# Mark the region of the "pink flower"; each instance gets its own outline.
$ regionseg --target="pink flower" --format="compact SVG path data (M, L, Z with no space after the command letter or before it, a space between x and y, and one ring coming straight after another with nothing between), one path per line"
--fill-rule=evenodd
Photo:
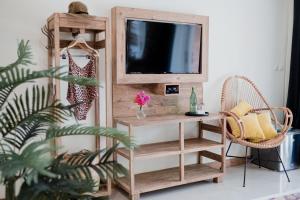
M145 94L145 92L143 91L139 92L138 92L135 98L134 102L138 104L140 107L140 108L146 104L148 104L150 100L150 96Z

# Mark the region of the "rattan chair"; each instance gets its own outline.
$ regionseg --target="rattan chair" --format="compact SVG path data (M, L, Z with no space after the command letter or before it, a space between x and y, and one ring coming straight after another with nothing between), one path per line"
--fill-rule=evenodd
M289 108L283 107L271 107L262 95L257 88L254 83L247 78L242 76L233 76L226 79L223 85L222 91L221 104L221 110L226 116L231 117L236 121L240 130L241 136L238 138L233 135L230 131L230 128L227 128L227 137L230 141L230 144L226 153L226 156L229 157L244 158L245 160L244 172L243 187L245 187L246 174L247 164L247 156L249 147L257 149L258 160L259 162L259 168L260 166L260 149L275 149L277 153L278 157L278 161L281 162L287 178L290 183L290 180L284 166L277 148L283 141L287 132L291 126L293 117L292 113ZM244 129L243 124L239 117L235 114L229 111L242 100L246 101L253 106L253 110L249 111L252 112L257 113L269 111L272 119L272 122L278 131L278 135L274 138L269 140L262 141L258 143L254 143L244 139ZM245 146L246 150L245 157L240 157L228 155L232 143L236 143Z

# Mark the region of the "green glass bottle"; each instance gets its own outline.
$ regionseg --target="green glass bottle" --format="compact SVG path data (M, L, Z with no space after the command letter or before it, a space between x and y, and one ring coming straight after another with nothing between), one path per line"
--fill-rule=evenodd
M197 111L197 97L193 86L192 89L192 90L190 98L190 112L192 113L196 113Z

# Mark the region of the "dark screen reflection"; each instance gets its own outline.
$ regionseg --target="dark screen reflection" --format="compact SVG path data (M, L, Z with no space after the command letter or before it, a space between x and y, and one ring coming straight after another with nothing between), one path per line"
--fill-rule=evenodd
M127 20L126 41L126 73L139 73L152 74L173 73L177 74L186 73L201 73L200 64L200 53L201 29L201 25L181 24L133 20Z

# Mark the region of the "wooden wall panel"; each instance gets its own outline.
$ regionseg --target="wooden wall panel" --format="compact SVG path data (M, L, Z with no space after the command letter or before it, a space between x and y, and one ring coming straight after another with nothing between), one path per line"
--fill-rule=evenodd
M197 82L199 83L204 82L208 80L208 63L209 21L209 16L203 16L190 14L176 13L163 11L140 9L135 8L117 7L113 7L112 10L112 20L113 48L114 59L113 63L114 69L114 82L120 84L137 84L142 83L146 84L161 83L167 83L165 82L176 83L178 82L183 83ZM126 74L125 66L126 66L126 19L139 19L151 21L182 23L193 24L197 24L201 26L201 31L200 35L201 39L201 74L151 74L153 75L145 74Z
M144 75L142 79L137 79L131 76L130 83L137 83L135 84L126 84L126 81L122 84L118 84L117 71L121 70L123 73L125 69L124 58L125 47L124 36L125 26L124 22L125 17L169 21L186 22L202 24L205 24L204 30L204 41L208 41L208 16L202 16L182 14L165 12L137 9L118 7L112 8L112 70L113 82L112 93L113 101L112 99L113 118L120 117L135 116L138 107L134 102L134 98L137 92L143 90L152 97L151 101L149 105L145 107L145 111L148 116L153 115L162 115L182 113L189 111L189 100L192 86L195 86L198 97L198 101L200 104L203 100L202 81L207 79L207 64L206 60L207 56L205 52L208 48L207 44L203 44L202 65L203 73L206 77L202 80L191 75L181 75L169 83L175 84L180 82L180 88L179 95L172 95L166 96L157 94L157 90L155 93L155 83L166 82L166 75ZM182 77L186 77L186 81L180 81ZM152 80L150 81L145 81L145 77ZM189 81L195 82L190 84Z
M135 116L138 106L134 102L134 98L137 92L144 90L148 94L151 96L151 100L149 104L145 109L145 111L148 116L153 115L159 115L170 114L183 113L189 111L189 100L192 86L195 86L196 92L198 99L198 103L203 101L202 97L203 91L202 83L183 83L179 85L181 90L179 95L170 96L166 96L155 94L153 90L154 90L155 84L143 84L125 85L121 85L113 84L113 117L120 117Z

